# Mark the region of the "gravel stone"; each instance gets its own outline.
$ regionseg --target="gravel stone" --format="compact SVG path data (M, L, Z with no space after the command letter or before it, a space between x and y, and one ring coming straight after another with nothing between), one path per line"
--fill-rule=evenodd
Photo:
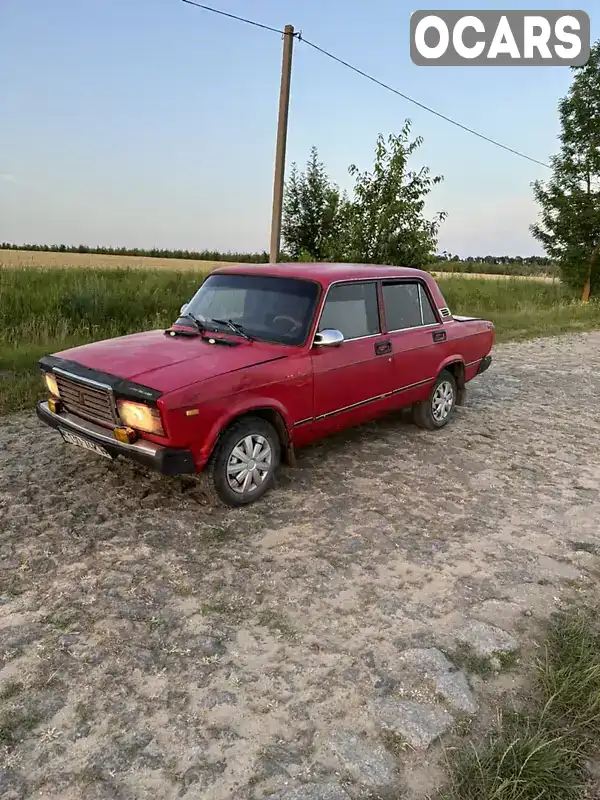
M228 691L219 691L204 700L203 707L211 709L217 706L224 705L234 706L238 704L238 699L237 695Z
M584 767L589 776L595 780L595 781L600 782L600 760L585 760Z
M400 679L392 675L380 674L374 685L374 689L383 694L394 692L401 684Z
M330 738L330 747L336 754L343 766L358 783L373 788L381 788L393 784L397 778L397 772L393 758L382 746L371 743L362 737L350 731L338 731Z
M473 716L477 710L477 705L467 679L466 674L462 671L436 676L435 683L436 692L444 698L453 709Z
M349 796L345 790L338 784L322 784L306 785L299 788L277 793L278 794L268 796L268 800L349 800Z
M26 796L26 783L24 777L15 771L0 767L0 796L8 800L23 800Z
M353 773L326 746L333 731L351 731L373 750L380 744L371 707L376 697L425 703L459 717L446 700L433 700L436 678L455 675L439 657L422 672L400 655L409 648L440 648L451 662L455 638L480 619L476 609L491 598L516 603L541 622L576 592L574 567L588 584L598 566L582 556L600 557L600 475L597 397L600 390L600 331L496 346L492 368L469 385L469 401L439 435L420 431L396 414L298 450L298 468L282 466L280 486L255 505L234 510L212 503L193 479L167 478L123 460L112 462L67 444L38 420L33 407L0 419L0 597L0 653L4 680L26 678L27 690L6 701L31 715L15 748L0 747L0 796L33 798L41 786L45 797L90 800L172 797L177 774L179 800L262 800L270 793L343 788L353 800L434 796L441 746L406 754L405 764L381 756L386 779L400 768L400 779L383 788L361 785L360 760ZM501 702L505 681L487 681L480 699L473 675L474 695L483 707ZM136 731L147 732L164 752L164 766L157 768L161 751L121 740ZM507 625L491 602L478 630L489 633ZM61 650L58 637L78 632L82 643Z
M494 599L485 601L471 609L470 614L482 622L486 622L509 632L513 631L524 612L524 607L515 603Z
M81 640L79 634L65 634L67 635L60 636L58 640L58 645L61 650L66 650L75 644L79 644Z
M569 580L577 580L581 578L581 571L572 565L556 560L547 556L540 556L536 569L536 573L539 577L543 577L556 579L557 578Z
M226 647L219 638L208 636L207 637L203 637L194 643L201 655L205 657L212 657L224 655L226 652Z
M427 749L433 741L447 732L454 722L452 715L439 707L419 703L412 701L399 701L386 697L375 699L373 706L374 715L383 726L402 736L414 749Z
M435 648L415 648L404 651L401 655L401 659L414 667L426 677L435 677L452 671L454 666L441 651Z
M486 623L478 621L472 621L463 629L454 635L457 643L469 646L477 656L487 658L499 654L516 652L519 647L518 642L509 634L501 629Z

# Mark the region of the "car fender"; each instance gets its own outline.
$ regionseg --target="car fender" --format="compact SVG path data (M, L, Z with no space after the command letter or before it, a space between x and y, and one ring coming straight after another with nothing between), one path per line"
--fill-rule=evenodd
M458 405L463 405L466 398L466 367L463 355L455 354L447 357L441 362L436 379L443 370L452 365L460 365L460 369L459 373L454 372L457 385L457 393L458 391L457 402Z
M279 402L271 397L265 398L254 396L243 398L232 406L228 407L226 411L218 417L211 427L202 447L203 460L208 460L214 449L222 432L236 419L253 411L266 410L277 412L283 420L289 438L293 425L286 408Z
M445 369L452 364L460 364L464 369L465 365L464 358L459 354L454 354L447 357L440 363L436 377Z

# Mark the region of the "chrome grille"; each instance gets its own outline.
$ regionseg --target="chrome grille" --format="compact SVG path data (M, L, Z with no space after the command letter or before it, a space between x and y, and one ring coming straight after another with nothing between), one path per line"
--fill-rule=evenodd
M54 372L58 387L61 400L68 411L88 419L113 426L117 423L112 394L109 390L98 385L80 382Z

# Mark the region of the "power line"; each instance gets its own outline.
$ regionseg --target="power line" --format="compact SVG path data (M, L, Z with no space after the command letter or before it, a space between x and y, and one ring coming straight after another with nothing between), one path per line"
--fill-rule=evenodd
M276 28L251 20L196 2L193 0L182 0L183 2L188 4L210 12L242 22L246 24L283 35L285 32Z
M453 119L418 101L405 94L345 61L308 40L301 37L301 41L318 51L329 58L339 63L383 88L395 94L426 111L485 141L513 154L532 162L547 168L552 168L546 163L538 160L520 151L516 150L472 129Z
M441 119L478 138L519 157L546 168L551 169L550 165L489 137L426 105L405 94L346 61L338 57L307 39L303 38L301 32L297 32L292 35L305 44L329 58L379 86ZM285 31L251 20L190 0L181 0L185 3L222 16L227 17L266 30L286 36Z

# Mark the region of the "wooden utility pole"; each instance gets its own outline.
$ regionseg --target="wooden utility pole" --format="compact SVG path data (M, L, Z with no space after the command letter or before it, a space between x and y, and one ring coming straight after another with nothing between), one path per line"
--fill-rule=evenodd
M294 26L286 25L284 30L283 41L283 53L278 122L274 177L273 203L270 248L270 263L277 263L280 247L285 175L285 164L291 78L294 32Z

